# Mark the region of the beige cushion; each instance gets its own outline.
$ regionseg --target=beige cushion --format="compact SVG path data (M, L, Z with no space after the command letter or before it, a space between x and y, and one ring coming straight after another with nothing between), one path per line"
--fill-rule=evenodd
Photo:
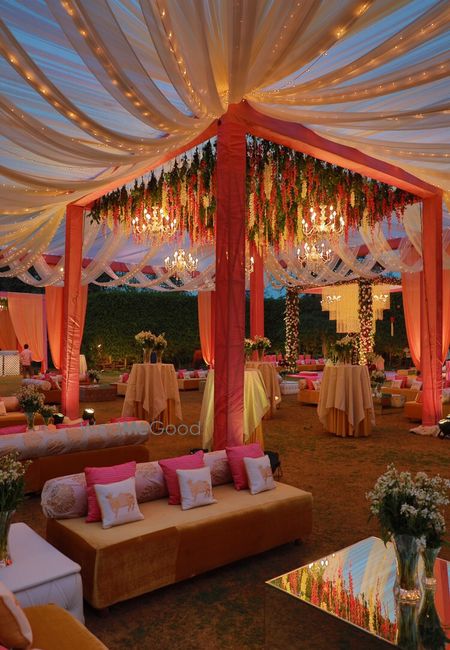
M225 449L216 451L205 453L203 457L204 464L210 468L211 472L211 478L212 486L220 485L232 482L232 476Z
M5 396L1 398L5 405L6 409L7 412L11 412L18 411L19 409L19 405L17 397L13 396Z

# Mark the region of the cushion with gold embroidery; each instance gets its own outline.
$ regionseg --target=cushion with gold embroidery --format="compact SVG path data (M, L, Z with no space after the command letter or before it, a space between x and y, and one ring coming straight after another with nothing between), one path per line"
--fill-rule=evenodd
M110 484L98 484L94 485L95 492L102 516L102 527L106 529L114 526L137 521L142 520L144 517L139 509L136 496L135 477L130 478Z
M176 471L181 497L181 506L182 510L186 510L210 504L217 503L213 496L211 480L211 470L208 466L196 469L177 469Z
M254 495L264 491L271 490L276 487L274 480L269 457L266 455L259 458L244 458L243 460L246 470L250 492Z

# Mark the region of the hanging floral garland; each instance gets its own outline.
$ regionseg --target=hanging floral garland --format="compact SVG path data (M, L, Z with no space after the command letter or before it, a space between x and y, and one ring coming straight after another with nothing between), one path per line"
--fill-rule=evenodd
M374 328L373 305L373 290L372 281L360 279L358 282L358 316L360 324L360 331L358 341L359 365L366 365L368 361L367 355L373 352L374 344Z
M308 222L312 209L319 213L321 206L331 206L345 219L345 232L358 227L364 222L372 226L385 219L390 220L393 212L400 220L406 207L419 199L414 195L282 146L261 139L250 137L247 142L247 237L261 248L271 244L280 249L287 245L298 245L303 238L302 219ZM136 216L141 218L145 209L160 208L172 219L176 218L179 233L187 232L193 242L205 242L213 239L216 207L216 158L215 145L209 140L188 159L186 155L174 163L170 171L162 171L157 177L153 172L147 183L136 181L132 189L123 187L103 196L93 204L90 215L93 222L107 222L111 227L123 225L129 232L133 232L132 221Z
M287 369L292 372L296 372L298 368L296 364L299 352L299 293L296 288L288 287L286 291L285 308L285 357Z

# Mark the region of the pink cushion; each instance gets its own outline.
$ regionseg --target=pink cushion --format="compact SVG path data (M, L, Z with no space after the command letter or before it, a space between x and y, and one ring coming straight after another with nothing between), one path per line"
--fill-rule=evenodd
M132 461L118 465L105 467L85 467L85 474L87 490L88 508L88 514L86 520L87 523L101 521L101 513L95 492L94 485L99 484L104 485L109 483L113 483L127 479L135 476L136 470L136 461Z
M109 422L110 423L131 422L136 421L140 421L139 418L137 418L130 416L124 416L110 419Z
M204 451L198 451L194 454L192 454L159 460L159 464L163 471L169 495L169 499L168 503L171 505L177 505L181 504L181 498L177 475L176 472L177 469L197 469L205 466L203 459Z
M257 458L262 457L264 453L259 443L254 443L247 445L243 445L232 447L226 447L226 452L232 475L234 484L236 489L239 490L248 488L248 481L243 458Z
M4 427L0 428L0 435L14 434L18 433L22 433L26 432L27 428L27 427L26 423L22 425L17 425L6 427Z
M306 378L306 389L309 390L315 390L314 384L312 379L310 378Z
M177 373L177 378L179 379L183 379L185 378L184 371L179 370Z
M191 374L191 378L200 378L199 372L197 370L192 373Z
M122 383L126 383L127 382L129 377L129 373L124 373L122 376Z
M395 375L395 380L401 380L402 382L400 386L400 388L407 388L407 379L408 379L406 375Z

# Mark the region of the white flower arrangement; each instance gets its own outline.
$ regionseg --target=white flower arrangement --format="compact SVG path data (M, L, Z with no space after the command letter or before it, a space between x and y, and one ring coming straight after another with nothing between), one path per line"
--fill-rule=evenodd
M32 461L19 461L19 452L12 452L5 455L0 458L0 511L14 511L23 499L24 493L24 476L28 467Z
M142 331L135 335L135 341L143 347L149 348L153 348L156 338L154 334L150 331Z
M254 349L254 343L253 339L249 338L245 338L244 341L244 351L247 353L249 353L253 351Z
M372 386L378 386L382 384L383 384L386 379L386 376L383 370L373 370L370 376Z
M19 404L20 408L26 413L34 413L39 412L44 404L44 394L35 386L31 385L27 385L22 387L16 394Z
M266 337L257 335L253 338L253 342L254 348L252 349L259 350L264 350L269 349L271 345L271 340Z
M164 351L167 347L168 343L165 337L165 333L163 333L159 335L154 337L154 341L153 346L154 350L159 351Z
M410 472L399 472L391 463L385 473L379 477L373 489L366 496L371 503L371 516L376 515L380 522L383 540L386 542L392 535L407 534L421 539L424 546L431 548L441 547L446 530L445 521L440 508L449 504L448 493L450 489L450 481L439 476L429 477L425 472L420 472L413 478Z

